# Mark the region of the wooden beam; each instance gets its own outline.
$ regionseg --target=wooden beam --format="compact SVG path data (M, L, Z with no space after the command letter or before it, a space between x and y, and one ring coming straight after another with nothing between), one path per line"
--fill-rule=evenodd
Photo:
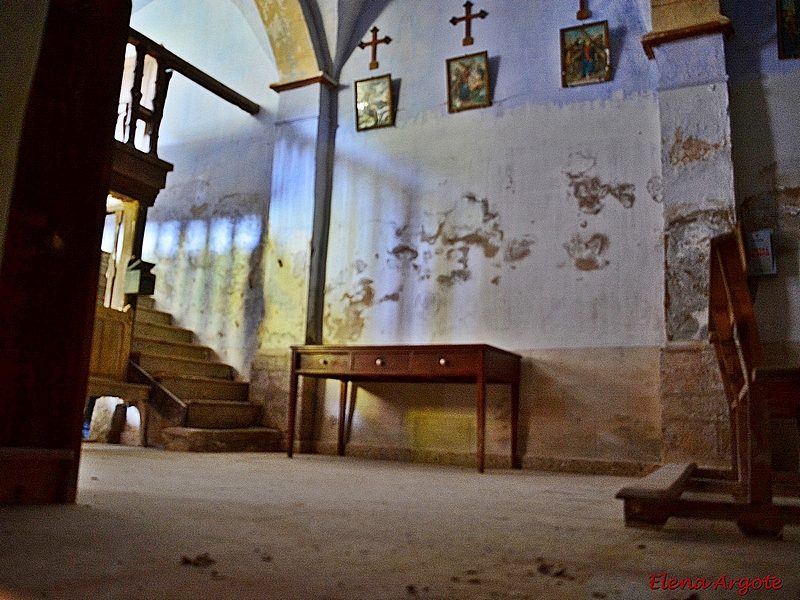
M642 38L641 42L644 50L649 59L655 59L653 48L665 44L677 41L708 35L721 33L727 35L733 33L733 26L730 20L726 16L719 19L686 27L663 31L655 31L645 34Z
M320 71L317 75L305 78L289 81L270 84L270 88L279 93L298 88L320 83L332 89L336 89L339 85L338 82L325 72Z

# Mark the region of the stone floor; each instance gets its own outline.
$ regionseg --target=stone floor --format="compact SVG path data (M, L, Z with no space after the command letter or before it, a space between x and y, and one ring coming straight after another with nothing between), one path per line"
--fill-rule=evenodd
M782 578L781 590L747 589L746 597L800 600L800 528L786 527L782 541L748 540L732 524L673 520L659 533L624 528L621 505L613 496L630 478L493 470L481 475L472 469L301 454L290 460L282 454L192 454L86 443L82 456L78 502L74 506L0 507L0 599L149 600L264 600L563 599L698 600L743 597L742 589L650 590L650 577L705 578L713 583L734 578Z

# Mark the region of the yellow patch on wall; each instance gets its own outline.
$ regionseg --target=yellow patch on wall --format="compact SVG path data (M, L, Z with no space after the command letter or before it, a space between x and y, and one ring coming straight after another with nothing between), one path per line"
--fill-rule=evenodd
M282 82L305 78L318 74L319 70L310 34L298 0L256 0L256 4L270 41Z
M692 26L716 20L721 19L719 0L652 0L652 15L653 31L668 31Z
M474 411L462 412L433 408L410 410L408 416L408 425L412 450L429 450L433 449L453 452L466 453L475 451L477 435Z

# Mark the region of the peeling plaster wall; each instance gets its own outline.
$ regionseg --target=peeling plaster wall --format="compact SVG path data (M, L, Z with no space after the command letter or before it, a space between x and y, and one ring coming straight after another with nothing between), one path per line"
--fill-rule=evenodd
M329 343L422 343L488 340L503 347L526 348L658 345L662 336L661 255L662 205L646 190L659 173L653 122L656 104L651 94L595 104L519 107L497 116L477 112L436 119L429 115L391 130L369 132L370 137L340 136L338 152L329 261L325 339ZM603 139L592 139L594 119L604 121ZM459 152L465 148L478 149L479 156Z
M575 25L574 12L554 3L487 2L488 19L473 22L474 47L462 48L463 28L446 23L459 7L419 2L391 3L374 22L394 42L379 49L380 70L368 71L369 53L357 49L342 70L326 298L325 343L365 344L486 342L522 353L526 359L522 390L524 442L527 465L569 459L653 462L659 460L658 349L664 339L663 209L659 110L652 69L638 41L646 29L638 2L594 2L594 18L610 20L613 82L565 90L560 87L558 28ZM464 386L371 386L359 392L350 449L368 454L465 456L474 450L474 389ZM450 115L446 109L445 62L449 57L488 50L494 100L493 107ZM398 97L396 127L355 132L352 81L391 72ZM489 453L503 455L507 446L507 391L499 387L490 398ZM337 392L330 388L318 413L319 449L331 448Z
M237 368L240 378L248 378L264 312L263 249L267 226L277 95L267 87L278 78L275 63L241 10L227 0L154 0L133 15L132 26L261 106L260 114L251 116L176 73L171 80L160 136L159 156L176 166L149 212L142 257L156 263L156 302L158 307L174 314L180 325L195 331L200 342L213 348L222 360Z
M754 10L748 2L728 0L722 3L724 13L731 18L737 33L728 42L728 67L731 74L731 119L733 127L733 157L735 166L737 202L745 231L767 228L774 230L774 248L777 258L778 275L759 277L755 305L760 332L772 360L781 365L800 364L800 221L800 127L797 117L800 108L800 60L778 60L775 4L765 4L761 10Z
M724 84L710 83L673 89L660 94L662 129L662 154L666 248L666 258L670 267L666 277L667 311L667 335L670 340L687 340L706 341L708 336L708 284L709 238L731 230L735 222L733 191L733 174L728 114L729 100Z

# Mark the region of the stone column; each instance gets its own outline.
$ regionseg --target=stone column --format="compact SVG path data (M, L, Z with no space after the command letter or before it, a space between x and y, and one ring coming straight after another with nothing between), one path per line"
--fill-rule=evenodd
M665 2L653 0L653 31L642 38L645 49L658 64L665 249L665 317L666 343L661 352L662 430L662 458L665 462L690 459L708 467L727 467L730 454L730 428L726 403L715 355L708 342L709 243L711 237L731 230L735 222L735 207L728 95L723 36L731 23L720 14L718 1Z
M260 329L260 347L254 359L251 375L251 398L264 405L265 425L286 431L291 345L321 343L327 243L331 196L331 167L335 134L336 95L334 83L325 75L282 86L277 124L269 216L264 245L264 299L265 313ZM298 451L310 451L314 433L315 395L313 381L302 387L298 427L300 442Z

